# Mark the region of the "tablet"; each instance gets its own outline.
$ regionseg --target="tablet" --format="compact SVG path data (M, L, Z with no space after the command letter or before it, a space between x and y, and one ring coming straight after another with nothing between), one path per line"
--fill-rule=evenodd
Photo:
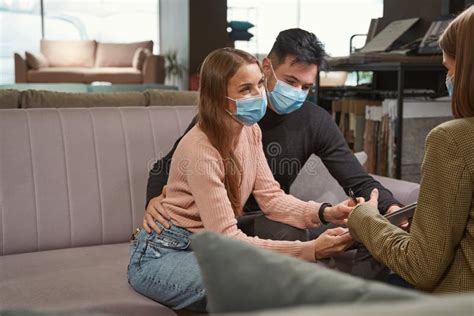
M393 212L389 214L384 215L385 218L392 224L396 226L400 226L407 221L413 218L417 204L416 202L411 204L410 204L403 207L398 210ZM338 235L341 236L349 233L349 231L348 231Z
M405 222L413 218L417 204L416 202L405 206L400 209L389 214L384 215L393 225L398 226L402 225Z

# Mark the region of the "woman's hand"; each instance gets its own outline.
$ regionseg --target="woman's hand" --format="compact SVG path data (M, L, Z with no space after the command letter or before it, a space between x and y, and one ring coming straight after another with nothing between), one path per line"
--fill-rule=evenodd
M373 189L371 193L370 198L367 202L364 203L368 204L369 204L373 206L378 209L378 204L379 192L377 188ZM365 202L361 202L363 203Z
M353 240L347 229L346 229L340 227L336 228L327 230L318 237L315 241L315 259L317 260L330 257L339 254L343 252L353 244Z
M338 225L344 225L347 223L347 219L352 210L355 205L351 198L331 207L327 207L324 211L324 219L329 222ZM366 201L362 198L357 198L359 204Z
M161 195L150 200L145 212L143 220L143 228L150 234L153 230L160 234L161 230L155 222L156 219L159 223L166 228L170 228L170 217L167 211L163 207L161 203L165 197L163 192Z

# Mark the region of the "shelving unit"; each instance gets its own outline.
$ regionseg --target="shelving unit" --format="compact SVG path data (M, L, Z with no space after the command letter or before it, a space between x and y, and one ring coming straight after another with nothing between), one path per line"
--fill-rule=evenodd
M358 71L370 71L374 72L374 77L381 72L395 72L397 75L397 88L394 92L398 100L397 109L396 150L396 178L401 179L402 155L403 110L403 98L408 95L404 94L406 74L410 72L444 72L445 70L440 56L429 56L425 57L411 56L402 56L390 54L376 54L368 56L352 56L345 58L339 58L330 60L330 71L345 71L349 72ZM320 88L320 77L318 72L316 81L315 98L320 105L321 96L325 88ZM379 93L375 84L371 88L361 89L362 93ZM331 87L332 90L339 89L348 89L344 87L337 88Z

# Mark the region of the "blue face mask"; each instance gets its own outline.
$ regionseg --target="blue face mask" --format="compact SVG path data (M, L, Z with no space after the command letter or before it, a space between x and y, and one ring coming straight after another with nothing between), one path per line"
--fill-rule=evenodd
M237 112L233 113L226 109L226 110L232 117L243 125L250 126L256 123L262 119L266 112L267 106L267 98L265 94L248 98L241 98L236 100L229 97L226 97L236 103L236 111Z
M302 106L306 99L308 92L301 89L296 88L278 79L275 74L272 66L272 71L276 81L275 87L269 94L270 99L272 107L278 114L288 114L297 110Z
M451 96L452 96L453 92L453 83L451 77L447 76L446 79L446 86L448 91L448 95Z

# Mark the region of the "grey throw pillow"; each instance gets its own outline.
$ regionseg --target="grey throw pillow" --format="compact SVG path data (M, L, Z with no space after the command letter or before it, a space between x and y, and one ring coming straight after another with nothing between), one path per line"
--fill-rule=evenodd
M438 296L436 300L432 299L426 299L395 302L389 305L385 302L376 302L369 304L366 303L357 305L351 304L337 304L322 306L311 305L300 307L296 307L249 312L250 313L228 313L224 315L231 316L286 316L290 315L295 316L335 316L339 315L356 316L444 316L448 315L463 316L472 316L474 307L474 294L451 294L449 295Z
M198 260L207 292L208 310L213 313L250 311L313 304L321 305L339 303L350 303L410 300L430 297L415 291L397 288L380 283L367 281L345 274L321 267L311 263L257 247L210 232L203 232L192 236L192 247Z

